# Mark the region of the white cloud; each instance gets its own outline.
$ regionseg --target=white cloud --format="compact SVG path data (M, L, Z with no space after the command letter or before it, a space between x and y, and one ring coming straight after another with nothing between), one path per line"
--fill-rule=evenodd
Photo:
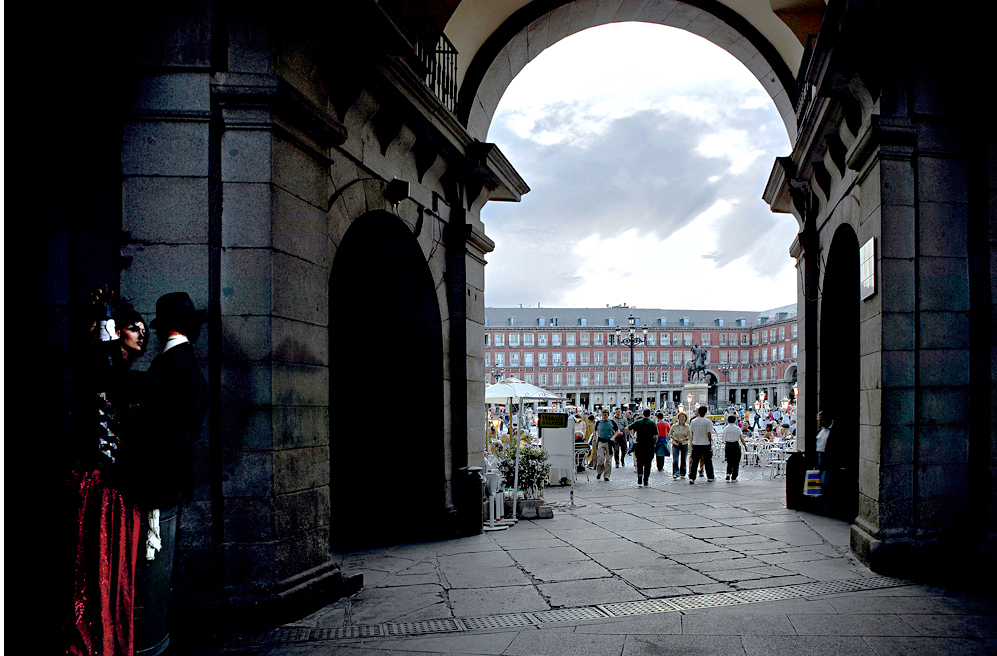
M721 307L747 290L762 294L774 306L795 301L795 269L787 251L797 229L793 217L772 215L760 198L774 157L788 153L790 146L778 112L759 82L732 56L697 36L662 26L629 23L593 28L563 40L532 61L511 84L494 115L490 135L533 189L520 204L488 203L482 213L487 233L496 241L496 251L488 255L486 302L493 306L541 303L552 306L598 306L625 301L647 307L680 304L686 307Z

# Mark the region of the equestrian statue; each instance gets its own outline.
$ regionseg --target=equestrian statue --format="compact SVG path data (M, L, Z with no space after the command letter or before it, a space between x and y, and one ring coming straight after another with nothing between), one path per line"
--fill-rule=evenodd
M706 359L707 349L696 344L690 348L693 354L693 358L687 363L688 373L687 382L693 382L694 377L700 378L700 382L706 382Z

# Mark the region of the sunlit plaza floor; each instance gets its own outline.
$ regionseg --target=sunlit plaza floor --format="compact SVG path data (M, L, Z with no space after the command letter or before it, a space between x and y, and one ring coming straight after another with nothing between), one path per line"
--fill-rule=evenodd
M607 483L582 473L574 486L548 488L543 496L554 508L553 519L521 521L506 530L441 542L411 544L339 555L345 573L364 573L364 589L293 623L189 653L235 653L280 656L323 654L671 654L997 654L997 624L993 599L876 575L849 554L848 523L785 508L785 482L762 467L745 467L737 483L724 482L724 464L716 459L716 482L673 480L668 460L665 472L652 471L650 486L637 486L633 466L621 467Z

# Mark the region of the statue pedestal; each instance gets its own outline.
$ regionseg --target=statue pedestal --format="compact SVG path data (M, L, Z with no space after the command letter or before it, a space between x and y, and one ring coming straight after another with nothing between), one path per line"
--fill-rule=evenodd
M696 404L707 406L708 402L709 386L705 383L686 383L683 388L683 392L681 402L688 405L688 398L692 396L692 401L691 405L688 409L689 416L692 417Z

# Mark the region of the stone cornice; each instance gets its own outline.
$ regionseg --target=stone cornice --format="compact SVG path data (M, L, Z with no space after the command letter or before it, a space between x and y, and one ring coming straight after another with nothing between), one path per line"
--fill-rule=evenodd
M883 159L909 159L914 151L917 137L916 129L907 117L892 117L873 115L861 130L846 157L847 168L861 172L873 159L874 154Z

